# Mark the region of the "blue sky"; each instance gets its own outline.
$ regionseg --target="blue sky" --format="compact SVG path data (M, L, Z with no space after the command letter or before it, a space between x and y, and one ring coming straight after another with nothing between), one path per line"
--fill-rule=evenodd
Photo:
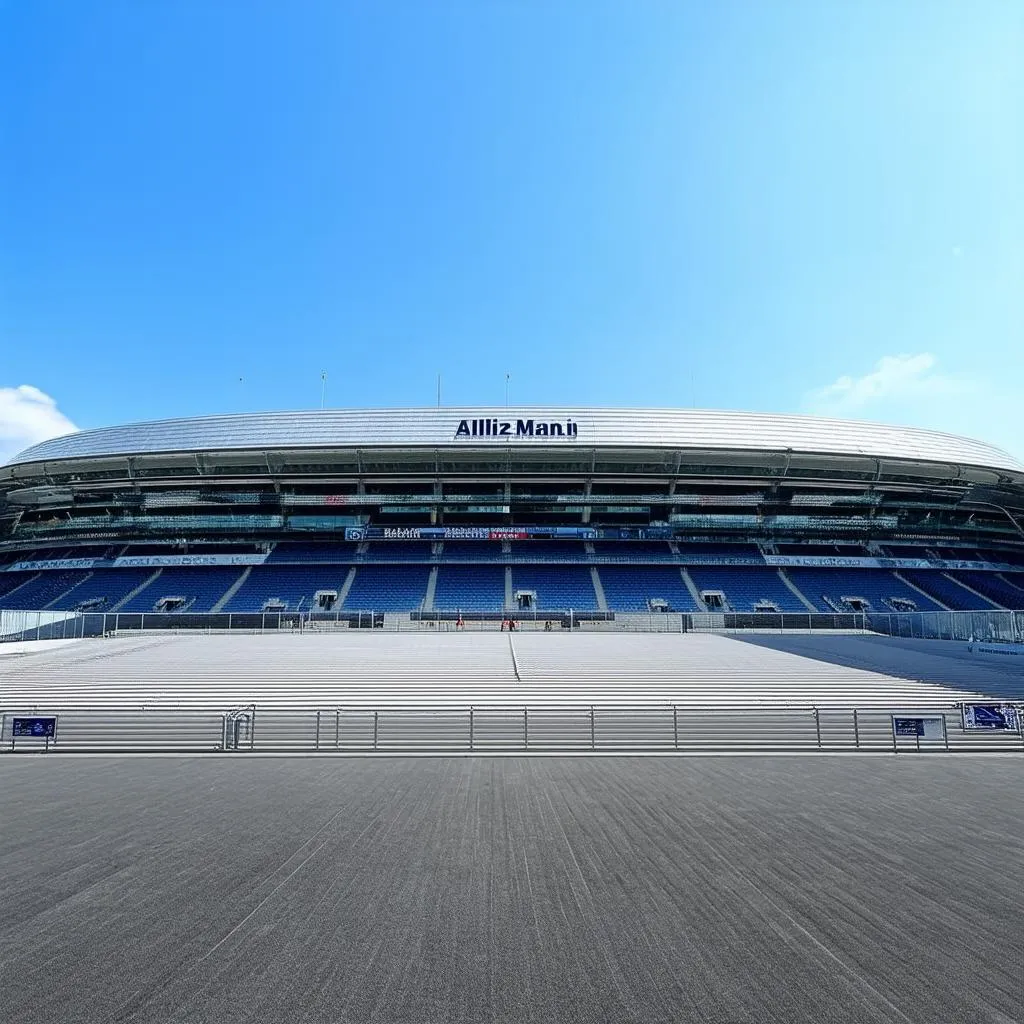
M1024 344L1024 6L1014 0L746 1L466 0L462 2L167 0L0 3L0 455L63 429L174 415L319 406L322 370L330 406L433 405L440 371L445 404L503 404L507 371L512 404L685 406L821 413L910 424L979 436L1024 456L1020 425Z

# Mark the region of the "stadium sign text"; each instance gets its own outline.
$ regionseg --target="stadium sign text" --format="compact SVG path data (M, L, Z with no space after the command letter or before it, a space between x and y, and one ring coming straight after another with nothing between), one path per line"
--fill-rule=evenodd
M551 438L555 437L576 438L578 434L578 424L568 418L564 421L542 421L531 418L510 420L499 420L495 418L461 419L455 432L455 439L483 437L530 438L536 437Z

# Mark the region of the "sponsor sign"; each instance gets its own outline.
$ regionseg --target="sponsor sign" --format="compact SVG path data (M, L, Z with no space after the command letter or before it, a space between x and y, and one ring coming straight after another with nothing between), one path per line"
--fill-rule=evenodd
M12 736L16 738L29 738L50 739L55 736L56 724L56 717L14 717L12 721Z
M1005 656L1024 656L1024 644L1020 643L1003 642L993 643L968 643L968 651L973 653L990 654Z
M1011 705L1001 704L965 704L962 709L963 729L981 729L995 731L1019 731L1019 713L1017 708Z
M455 440L461 440L477 438L518 440L537 438L548 440L553 438L574 439L578 436L578 424L570 418L552 421L529 418L520 418L505 420L494 418L474 418L459 420L454 435Z
M892 558L868 556L824 556L778 555L769 554L764 556L764 560L768 565L779 566L837 568L943 569L947 570L958 569L1008 571L1013 568L1006 565L981 561L923 559L919 558Z
M592 527L559 527L518 526L514 527L365 527L358 531L346 529L346 540L387 540L391 541L414 540L493 540L542 538L593 539L597 538L597 530Z
M769 565L777 566L828 567L838 568L845 567L879 567L879 558L864 556L814 556L792 555L777 555L765 554L764 561ZM922 562L921 567L927 567L927 562Z
M266 561L268 554L247 553L243 554L178 555L124 556L114 559L111 564L114 568L131 567L222 566L257 565Z
M897 717L893 716L893 727L894 735L898 737L911 737L942 740L945 736L944 718L940 716L920 717Z
M6 567L6 571L31 571L56 570L88 569L104 565L109 565L110 563L101 559L87 558L70 558L68 559L38 560L20 561Z

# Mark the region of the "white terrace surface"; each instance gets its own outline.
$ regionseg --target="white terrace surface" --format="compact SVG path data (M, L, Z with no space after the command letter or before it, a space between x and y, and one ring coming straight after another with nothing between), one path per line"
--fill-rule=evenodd
M439 705L677 704L681 706L945 706L978 693L837 665L712 634L593 634L387 633L356 630L338 634L152 635L86 640L60 645L19 645L20 650L0 658L0 711L89 706L224 708L253 702L262 707L325 707ZM509 642L514 645L521 681L516 678Z

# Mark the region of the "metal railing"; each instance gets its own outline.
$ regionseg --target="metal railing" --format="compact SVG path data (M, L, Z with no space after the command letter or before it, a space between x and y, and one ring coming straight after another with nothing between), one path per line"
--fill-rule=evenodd
M1015 642L1024 641L1024 611L785 613L686 612L608 613L567 609L524 612L466 612L460 616L458 612L300 611L235 612L231 613L173 612L126 613L18 610L0 610L0 642L93 637L141 631L227 632L329 631L354 628L396 631L499 630L504 618L513 617L519 630L557 630L659 632L804 631L862 631L907 638Z
M263 708L252 705L228 710L184 709L5 708L0 714L0 753L43 753L44 740L12 736L14 716L48 714L57 717L56 734L44 744L48 752L81 753L182 752L266 753L399 754L572 753L812 753L816 752L883 753L1024 753L1020 712L1017 730L995 731L965 728L960 706L827 707L748 707L672 705L460 706ZM937 738L897 735L894 717L942 718L941 733Z

